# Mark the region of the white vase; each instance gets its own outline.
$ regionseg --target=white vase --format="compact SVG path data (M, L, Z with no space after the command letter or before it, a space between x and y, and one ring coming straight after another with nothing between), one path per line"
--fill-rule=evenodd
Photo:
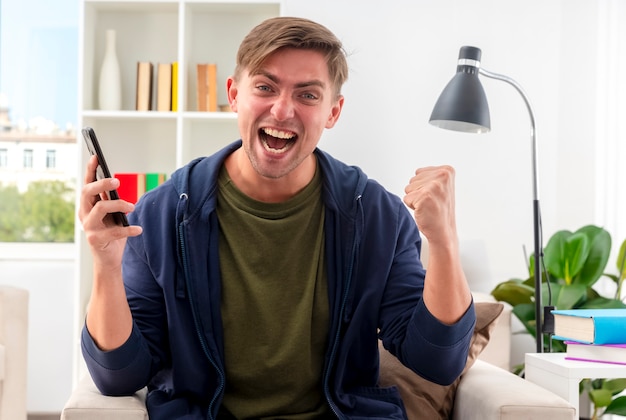
M119 63L117 58L116 49L116 31L109 29L106 32L104 57L100 73L98 95L98 99L99 109L104 110L121 110L121 80Z

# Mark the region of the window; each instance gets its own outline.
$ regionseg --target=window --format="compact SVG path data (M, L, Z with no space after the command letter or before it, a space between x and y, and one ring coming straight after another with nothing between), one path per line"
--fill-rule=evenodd
M0 216L0 242L72 242L74 235L74 200L78 170L74 163L78 152L74 127L77 121L78 27L79 0L0 0L0 170Z
M52 169L56 168L56 150L50 149L49 148L46 152L46 168L48 169Z
M23 154L23 167L26 168L33 168L33 150L31 149L24 149Z

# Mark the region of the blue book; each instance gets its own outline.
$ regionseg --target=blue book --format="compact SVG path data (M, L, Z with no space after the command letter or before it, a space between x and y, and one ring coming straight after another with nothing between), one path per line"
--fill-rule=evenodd
M620 308L616 309L582 309L560 310L553 310L554 320L555 334L554 338L566 341L574 341L591 344L626 344L626 308Z

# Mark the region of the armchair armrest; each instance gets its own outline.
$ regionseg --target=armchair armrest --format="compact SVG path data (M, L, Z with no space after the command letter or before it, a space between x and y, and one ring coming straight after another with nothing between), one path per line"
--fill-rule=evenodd
M463 376L457 388L452 418L454 420L471 420L477 418L485 420L521 420L530 418L538 420L574 420L576 415L575 409L568 402L552 393L505 370L477 359L474 364ZM110 397L101 395L88 374L80 382L72 393L61 414L61 420L149 420L145 404L146 388L132 396L124 397Z
M565 420L572 420L576 418L576 411L566 400L512 373L483 361L477 360L473 366L463 375L457 390L453 412L453 420L467 420L476 418L478 412L481 419L516 420L528 419Z
M0 374L0 419L16 419L23 420L27 418L27 366L29 293L26 289L5 285L0 285L0 344L1 349Z
M148 420L149 418L145 404L146 394L146 388L142 389L132 396L118 397L103 396L93 382L90 376L86 375L81 380L77 386L73 391L69 399L63 409L61 416L61 420Z

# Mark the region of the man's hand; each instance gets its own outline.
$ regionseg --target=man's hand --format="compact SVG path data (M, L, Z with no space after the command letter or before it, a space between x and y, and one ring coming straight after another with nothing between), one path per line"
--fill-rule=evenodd
M449 324L456 322L464 314L471 302L471 294L461 265L456 227L455 208L454 169L449 166L418 168L405 189L404 203L413 210L414 218L422 234L428 239L429 247L429 258L423 295L425 304L431 313L442 322Z
M134 209L134 204L121 200L108 200L106 192L119 187L119 180L112 178L95 181L95 176L97 164L97 158L93 155L88 161L84 187L81 193L78 216L95 260L95 264L101 264L105 267L121 267L121 260L127 237L140 235L142 231L141 226L134 226L124 227L116 225L110 213L119 212L128 213Z
M413 210L415 220L422 234L429 240L429 244L445 243L451 240L456 241L455 196L454 184L455 172L453 168L449 166L418 168L405 189L404 203Z
M140 235L143 229L139 226L118 227L110 213L119 212L131 212L135 205L122 200L108 200L106 192L117 188L120 182L116 179L104 179L96 181L97 158L93 155L88 162L84 186L81 193L78 215L93 256L93 286L86 321L88 331L98 346L103 350L112 350L122 345L128 338L132 330L132 316L127 301L122 276L122 259L127 237Z

